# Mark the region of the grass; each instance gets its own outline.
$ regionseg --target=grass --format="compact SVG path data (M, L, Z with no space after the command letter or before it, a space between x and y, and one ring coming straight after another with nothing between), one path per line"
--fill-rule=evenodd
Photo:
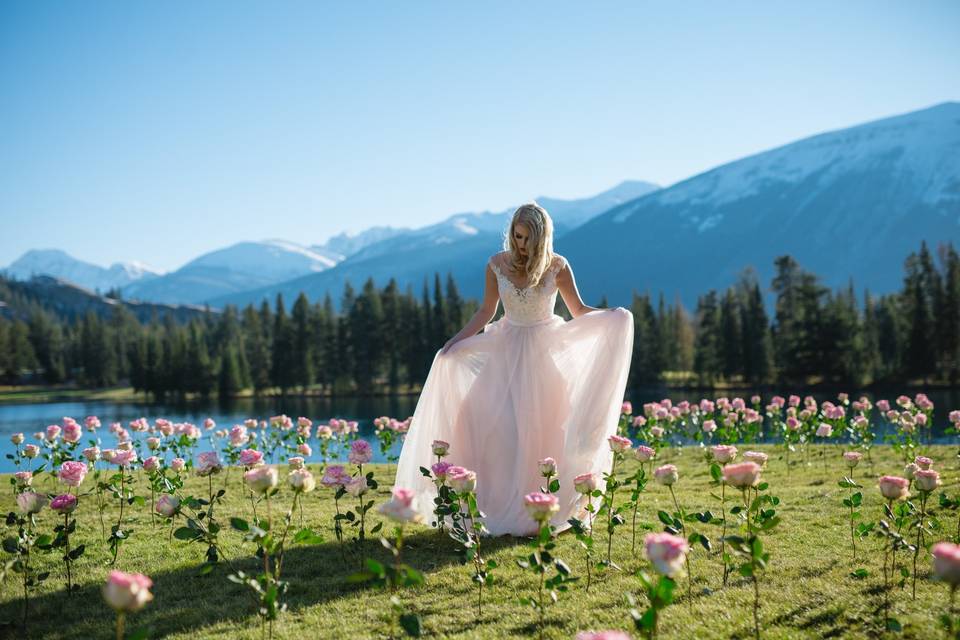
M763 638L879 637L882 633L882 555L879 538L870 538L861 546L860 561L852 562L847 514L837 482L844 472L834 446L828 472L819 458L792 468L789 477L776 449L759 446L771 455L764 478L781 501L782 524L764 539L772 559L761 582ZM123 547L116 569L146 573L154 579L154 601L128 618L127 629L148 628L150 637L186 638L260 638L260 623L246 588L228 581L229 565L223 562L209 576L196 575L205 548L169 538L168 528L151 525L148 508L133 508L129 521L133 536ZM428 638L501 638L536 635L535 612L516 603L519 596L536 593L535 575L518 567L513 559L528 552L524 538L484 539L485 552L499 563L496 586L484 590L484 614L477 619L471 567L459 563L454 541L427 527L413 526L404 537L404 560L425 573L425 585L398 593L404 603L421 614ZM344 579L359 564L352 555L343 560L332 530L332 493L320 488L305 499L305 521L328 540L319 546L291 546L286 553L283 578L289 581L288 607L274 631L277 638L386 638L389 594ZM10 574L0 588L0 637L113 638L112 617L99 592L109 570L109 551L102 541L93 497L81 504L76 541L88 546L72 572L80 590L69 596L65 590L65 571L57 555L39 553L33 558L52 573L39 591L32 595L27 633L20 626L23 593L18 574ZM572 638L578 630L620 628L636 636L624 593L635 593L642 611L646 604L634 570L649 567L640 553L632 558L629 516L613 537L614 559L625 570L594 573L592 589L587 593L583 551L570 531L559 535L557 554L583 579L547 611L546 638ZM685 578L679 580L674 604L661 616L660 633L663 638L752 638L752 585L736 575L725 588L721 585L722 565L699 546L690 558L695 582L690 601ZM904 625L903 638L942 636L937 618L946 608L948 589L930 578L930 558L921 554L916 602L911 599L910 584L894 592L892 613ZM676 495L685 510L720 510L711 494L708 469L696 448L667 452L666 458L681 469ZM864 487L864 517L871 521L879 520L882 504L875 477L900 473L904 464L889 447L877 447L872 468L864 461L855 474ZM668 489L651 483L643 495L638 520L648 530L661 530L656 510L674 511ZM239 470L232 469L225 504L219 511L224 524L231 515L250 518L250 505L241 487ZM955 447L937 446L926 452L937 460L948 496L957 494ZM253 571L258 565L236 531L222 533L228 557L240 568ZM393 465L368 465L380 480L377 503L387 499L394 469ZM945 512L940 540L955 533L957 513ZM373 537L366 542L369 555L387 562L387 552ZM189 479L185 490L199 496L206 495L206 479ZM5 513L13 507L12 493L4 476L0 507ZM39 516L42 529L51 531L56 516L47 509ZM277 498L273 514L288 507L290 492L285 488ZM720 526L698 525L699 530L718 542ZM596 555L606 548L606 536L598 522ZM53 491L52 478L37 479L40 490ZM863 566L871 575L855 579L848 574ZM380 519L373 509L367 527ZM117 517L112 503L107 520ZM94 486L89 475L84 488Z

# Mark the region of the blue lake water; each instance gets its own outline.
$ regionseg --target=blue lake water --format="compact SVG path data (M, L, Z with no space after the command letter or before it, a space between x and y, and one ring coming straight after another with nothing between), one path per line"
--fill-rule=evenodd
M15 451L9 435L23 431L27 443L34 442L33 433L43 430L48 424L61 424L64 416L72 417L81 423L86 416L97 415L102 424L97 434L101 448L116 446L116 439L106 428L113 422L121 422L126 429L130 421L144 416L151 422L162 417L173 422L189 422L201 427L207 417L215 420L219 429L242 423L246 418L267 419L273 415L285 414L296 420L300 415L311 419L316 427L332 418L355 420L359 423L359 435L373 444L375 462L385 462L387 457L380 451L372 421L379 416L388 416L402 420L414 414L418 395L354 398L292 398L240 399L226 403L204 402L182 404L170 403L82 401L39 403L0 404L0 472L10 472L16 469L6 454ZM714 399L720 395L744 397L748 402L752 390L741 390L724 394L647 389L630 392L627 397L633 404L635 413L642 412L642 404L668 397L675 403L685 400L696 403L703 397ZM927 395L935 404L933 436L936 442L955 442L956 438L943 435L949 411L960 407L960 391L928 391ZM210 432L204 432L196 451L211 450ZM887 398L893 404L898 392L886 394L865 394L874 402L880 398ZM836 393L812 393L819 403L825 400L836 401ZM776 394L785 396L794 393L803 397L806 392L761 393L765 403ZM316 435L310 441L316 459L318 448ZM395 456L399 454L400 442L386 454ZM86 446L92 434L85 431L81 443ZM143 439L147 435L130 432L134 439ZM860 393L850 392L851 399L860 397ZM914 397L915 391L905 394Z

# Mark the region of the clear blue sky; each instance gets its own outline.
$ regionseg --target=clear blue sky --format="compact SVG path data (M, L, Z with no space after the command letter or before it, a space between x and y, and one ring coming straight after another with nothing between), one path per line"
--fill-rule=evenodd
M566 198L590 196L628 178L668 185L713 166L817 133L960 98L960 2L533 2L477 3L423 2L42 2L10 0L0 7L0 267L32 248L56 247L97 264L133 259L171 270L203 252L243 240L282 238L308 244L375 225L422 226L459 211L498 210L539 195Z

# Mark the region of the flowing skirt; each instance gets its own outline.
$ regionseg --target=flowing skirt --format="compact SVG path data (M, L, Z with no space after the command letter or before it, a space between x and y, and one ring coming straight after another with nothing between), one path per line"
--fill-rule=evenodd
M606 439L616 432L632 354L634 328L632 312L620 307L614 310L592 311L568 322L556 315L532 325L518 325L505 317L486 326L484 332L458 342L445 354L436 353L420 396L399 459L395 486L413 489L418 497L418 507L426 522L437 521L433 511L437 488L419 469L437 461L430 448L433 440L445 440L451 445L445 461L477 472L477 501L490 535L532 536L538 528L524 509L523 496L544 486L537 461L552 456L558 465L560 511L550 520L558 532L570 528L569 517L586 518L585 500L574 491L573 477L590 471L601 475L610 470L613 457ZM593 498L595 510L601 501Z

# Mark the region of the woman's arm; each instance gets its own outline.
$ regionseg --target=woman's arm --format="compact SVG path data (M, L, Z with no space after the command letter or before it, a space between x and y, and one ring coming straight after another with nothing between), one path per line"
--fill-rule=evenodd
M459 332L444 344L440 354L445 354L452 346L461 340L474 335L492 319L496 313L499 300L499 293L497 279L489 263L485 271L485 290L483 302L473 316Z
M599 311L603 309L586 305L582 300L578 291L572 270L568 261L561 270L557 273L556 280L559 291L572 317L576 318L592 311Z

